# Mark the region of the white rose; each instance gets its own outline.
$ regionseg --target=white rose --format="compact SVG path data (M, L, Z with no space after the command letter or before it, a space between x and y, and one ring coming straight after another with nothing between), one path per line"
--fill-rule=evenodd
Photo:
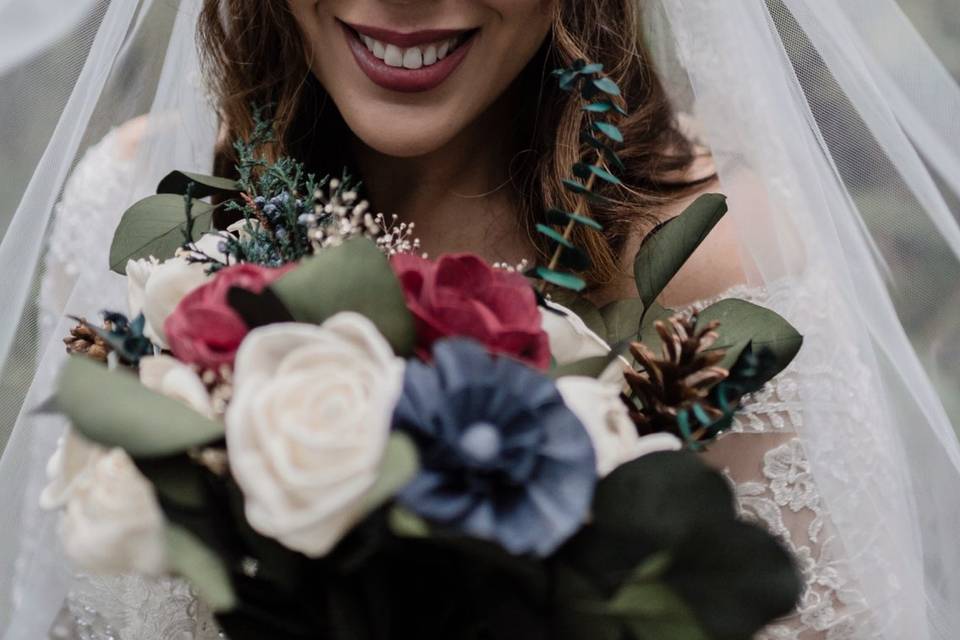
M166 563L164 520L152 486L140 473L131 459L122 449L114 449L98 456L89 468L79 476L67 502L61 523L60 534L67 557L79 568L92 573L112 574L133 572L154 575L164 572Z
M148 356L140 360L139 373L142 384L152 390L179 401L212 420L215 416L213 404L206 386L194 369L169 356Z
M606 356L612 350L607 342L587 326L577 314L556 302L546 301L547 306L554 311L541 308L542 327L548 336L551 353L556 363L560 366L591 358ZM623 370L629 367L629 362L620 357L609 365L601 375L599 380L624 385Z
M235 363L233 399L225 418L230 468L244 493L247 518L255 530L311 557L323 556L360 518L361 500L374 483L389 434L393 411L402 389L404 365L372 323L360 314L345 312L333 316L321 326L289 323L271 325L253 330L240 346Z
M557 380L557 386L566 405L577 417L590 435L596 454L598 473L602 478L621 465L648 454L660 451L678 450L682 448L682 442L671 434L656 434L640 437L621 398L619 385L586 377L568 376Z
M47 463L46 472L49 483L41 493L40 504L42 508L51 510L63 508L71 497L80 477L91 469L96 462L108 452L105 448L90 442L78 435L72 428L68 428L58 441L57 449Z
M143 311L146 285L155 268L161 263L155 258L151 257L147 259L129 260L126 267L129 318L134 319Z
M146 322L143 335L162 348L167 348L163 327L164 322L183 298L194 289L207 282L210 278L207 265L188 262L186 253L180 250L176 256L159 264L154 258L128 261L126 268L128 280L128 302L131 319L143 312ZM219 245L222 240L217 234L206 234L193 245L196 251L219 260L226 260L226 255L219 251Z

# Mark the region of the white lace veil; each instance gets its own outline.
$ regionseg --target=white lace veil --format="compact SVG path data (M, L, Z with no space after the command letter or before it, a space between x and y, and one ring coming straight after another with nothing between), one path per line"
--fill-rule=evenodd
M960 381L960 89L893 0L640 0L646 12L649 37L678 107L692 113L702 139L712 150L754 284L822 282L822 296L811 301L813 322L851 357L820 362L856 379L858 392L841 398L811 383L798 390L803 416L800 435L821 493L871 608L880 637L950 640L960 637L960 450L945 404L957 422ZM150 192L169 168L209 171L217 124L198 76L194 32L199 0L101 0L85 3L47 0L77 12L52 12L73 25L26 21L18 34L36 47L27 56L0 46L0 164L6 149L17 149L12 185L3 185L0 215L8 215L18 201L0 245L0 360L3 364L0 432L13 431L0 461L0 515L0 627L4 640L43 638L64 598L68 575L56 549L55 518L36 509L44 463L63 424L29 412L49 394L69 322L40 323L38 294L51 218L66 181L82 152L115 125L142 113L149 114L147 137L138 149L127 201L116 205L117 216L135 198ZM122 279L106 272L107 237L78 248L87 267L72 275L52 311L93 316L106 305L123 306ZM837 424L838 406L870 417L868 430L853 430ZM0 13L34 5L33 0L0 0Z

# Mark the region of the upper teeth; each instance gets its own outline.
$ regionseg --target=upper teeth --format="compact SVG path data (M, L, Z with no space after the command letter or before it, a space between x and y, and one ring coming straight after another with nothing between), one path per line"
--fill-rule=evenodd
M424 66L429 66L445 58L448 54L457 44L456 38L446 40L421 46L402 49L394 45L381 42L365 35L360 35L362 40L368 49L378 58L382 60L389 66L411 69L418 69Z

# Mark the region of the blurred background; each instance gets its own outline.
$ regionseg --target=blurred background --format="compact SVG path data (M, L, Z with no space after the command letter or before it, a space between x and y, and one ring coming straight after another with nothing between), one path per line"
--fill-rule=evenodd
M57 118L80 71L80 65L96 34L95 27L106 6L108 0L94 0L90 20L60 39L47 53L39 55L21 69L0 76L0 125L4 132L4 145L0 147L0 234L4 233L56 123ZM153 96L140 87L154 85L148 79L159 72L162 56L157 55L160 44L166 41L176 10L177 0L156 0L150 12L144 19L123 60L124 68L112 74L117 85L134 80L130 86L116 86L105 94L135 96L135 107L142 113L149 109ZM929 371L946 370L960 362L960 282L942 283L940 290L954 292L936 303L940 313L916 312L901 305L900 313ZM902 8L953 75L960 81L960 0L898 0ZM861 184L857 199L869 205L862 209L876 212L878 227L898 226L898 204L885 196L882 182ZM924 251L927 229L905 234L901 224L897 241L909 238L903 255L924 256L924 264L917 264L914 277L918 282L937 275L936 260L953 260L951 256ZM20 368L12 364L0 372L0 395L23 398L32 377L32 367ZM947 383L938 383L955 425L960 425L960 389L944 388ZM108 132L109 126L123 122L130 114L119 114L114 118L102 118L103 127L91 127L84 145L92 144ZM36 342L36 317L28 315L22 322L18 339L22 345ZM0 451L16 418L16 411L0 414ZM32 105L28 113L18 109L24 102ZM62 60L76 60L73 64L64 64ZM955 203L954 211L960 211L960 203ZM824 90L826 104L829 91Z

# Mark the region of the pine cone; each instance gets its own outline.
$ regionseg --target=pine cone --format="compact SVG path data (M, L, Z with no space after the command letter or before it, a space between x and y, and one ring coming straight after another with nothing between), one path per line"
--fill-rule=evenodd
M723 359L726 353L720 349L708 351L718 338L716 330L720 322L712 321L697 329L697 315L688 317L678 314L666 321L656 321L655 327L662 340L662 357L658 357L650 348L639 342L631 344L630 351L642 369L625 372L626 380L634 394L633 398L626 398L631 415L641 435L664 432L684 437L677 418L682 410L693 410L697 404L712 421L718 419L725 414L709 400L711 390L729 375L729 370L717 366Z
M85 320L78 319L78 324L70 330L70 334L62 340L66 346L67 353L85 355L95 360L105 363L111 350L109 346L93 329Z

